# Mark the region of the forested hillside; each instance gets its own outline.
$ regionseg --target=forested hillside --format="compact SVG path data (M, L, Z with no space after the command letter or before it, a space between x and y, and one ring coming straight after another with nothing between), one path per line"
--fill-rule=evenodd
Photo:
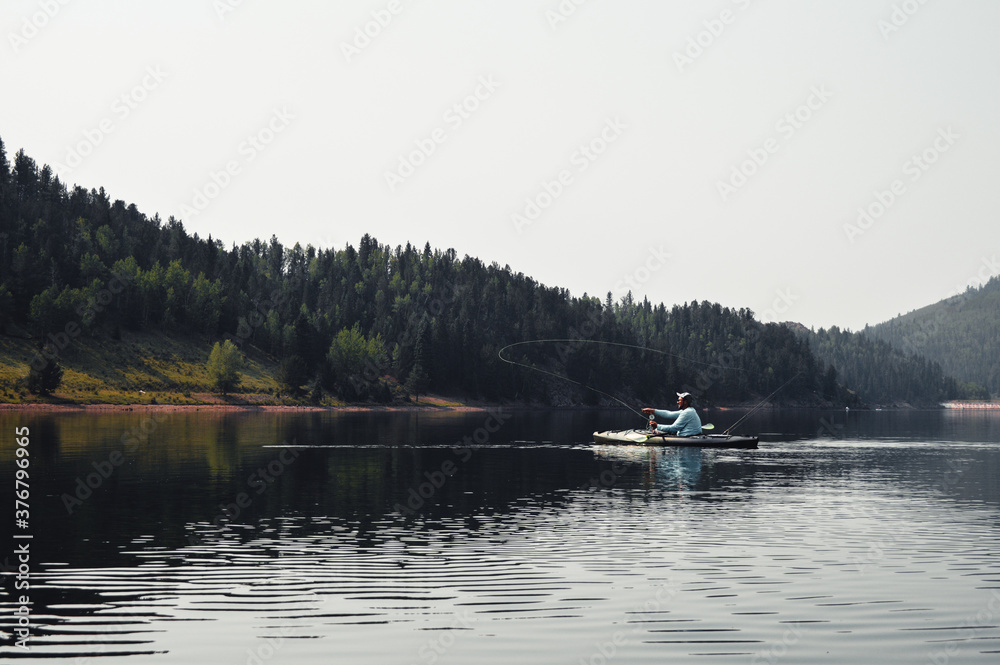
M912 312L875 326L866 327L863 332L870 337L884 341L907 354L919 354L939 363L945 372L963 381L977 384L984 387L994 395L1000 395L1000 277L994 276L984 285L978 288L969 288L964 293Z
M783 326L762 324L748 310L734 310L705 302L673 306L605 297L573 297L563 288L547 287L507 266L489 265L454 251L407 245L390 248L365 234L356 248L285 247L274 237L228 248L218 239L189 234L179 220L151 218L102 190L69 189L22 151L9 163L0 141L0 330L56 347L64 359L74 354L74 339L99 339L117 345L123 331L162 331L202 339L206 359L214 342L231 338L242 349L258 349L277 364L278 382L293 394L334 395L349 400L387 401L400 394L400 385L415 394L423 391L483 400L524 400L539 403L596 402L600 395L499 360L498 352L507 343L555 337L569 342L516 347L509 356L626 398L669 405L674 390L684 388L710 403L753 401L794 378L777 399L799 403L841 402L852 398L838 380L828 361L818 361L807 342ZM940 375L919 370L897 386L906 399L937 399L943 389ZM585 342L598 339L660 350L670 355ZM843 371L840 382L862 378Z
M918 355L906 355L886 342L872 339L861 333L854 333L834 327L813 333L800 327L800 333L810 344L820 360L836 369L836 380L852 388L861 402L868 404L890 405L904 403L927 407L950 399L982 397L982 393L971 389L945 374L939 364Z

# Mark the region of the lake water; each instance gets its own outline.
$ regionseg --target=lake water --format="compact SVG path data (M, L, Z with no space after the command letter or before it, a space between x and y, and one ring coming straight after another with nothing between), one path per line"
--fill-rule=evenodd
M317 413L145 413L27 415L0 411L0 490L5 498L0 558L7 557L0 607L1 657L38 657L52 663L401 663L791 663L998 663L1000 655L1000 414L949 411L913 412L768 411L751 416L739 432L763 434L759 450L715 450L596 446L592 431L641 425L629 412ZM18 526L14 520L16 427L30 428L30 523ZM29 652L11 645L23 593L31 594ZM16 591L17 548L29 543L30 590ZM744 412L719 410L702 415L722 430Z

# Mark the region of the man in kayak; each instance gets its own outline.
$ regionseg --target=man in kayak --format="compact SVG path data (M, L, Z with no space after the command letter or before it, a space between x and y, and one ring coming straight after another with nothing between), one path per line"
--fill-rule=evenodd
M657 418L670 419L675 419L671 425L658 425L655 420L650 420L650 427L662 433L685 437L698 435L702 434L702 424L700 418L695 410L691 405L692 397L689 392L677 393L678 397L677 403L679 411L671 411L648 408L642 409L643 414Z

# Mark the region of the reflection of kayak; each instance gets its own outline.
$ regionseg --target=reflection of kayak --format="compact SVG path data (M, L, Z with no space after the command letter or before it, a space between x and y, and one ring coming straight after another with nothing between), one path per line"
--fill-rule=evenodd
M649 430L630 429L599 432L594 432L593 436L596 443L612 443L641 444L659 446L707 447L714 448L758 448L758 437L754 437L719 434L703 434L699 436L681 437L663 434L651 435Z

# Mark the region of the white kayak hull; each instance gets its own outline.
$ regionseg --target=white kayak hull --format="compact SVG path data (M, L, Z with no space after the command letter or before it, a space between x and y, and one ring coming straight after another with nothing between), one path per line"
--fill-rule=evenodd
M703 434L699 436L681 437L662 434L650 434L649 430L641 430L632 429L598 432L593 432L595 443L664 446L674 446L720 448L757 448L759 439L754 437L718 434Z

